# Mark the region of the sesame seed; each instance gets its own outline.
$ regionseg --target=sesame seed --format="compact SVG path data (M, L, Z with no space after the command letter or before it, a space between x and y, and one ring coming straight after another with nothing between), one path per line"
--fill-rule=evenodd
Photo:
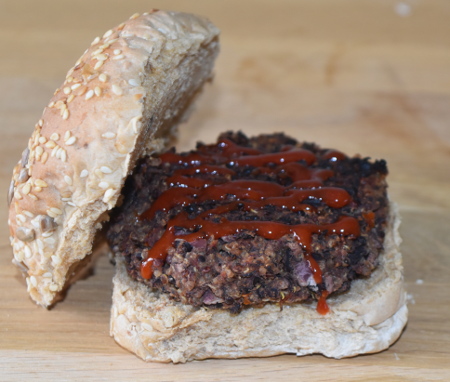
M37 280L35 276L30 276L30 282L34 288L35 287L37 286Z
M41 156L43 154L44 150L41 146L37 146L35 150L36 154L36 155ZM41 137L44 138L45 140L45 137ZM43 143L45 143L44 141Z
M84 178L88 176L89 174L89 172L85 169L83 169L80 174L80 178Z
M112 85L112 90L114 94L119 95L119 96L123 94L123 92L122 88L115 84Z
M31 189L31 185L28 183L27 183L23 186L22 190L21 190L24 195L28 195L30 193Z
M93 58L96 59L99 61L104 61L108 59L108 55L103 53L97 55Z
M94 92L96 96L100 96L102 93L102 92L101 88L97 86L96 88L95 86Z
M97 70L103 65L104 61L97 61L97 62L94 66L94 70Z
M103 39L104 38L110 37L113 33L113 30L109 30L103 35Z
M27 210L23 210L22 213L31 218L35 217L34 216L34 214Z
M46 137L42 136L38 138L38 140L40 144L45 144L47 141Z
M34 192L38 193L42 191L42 188L40 187L34 187L33 189L33 193Z
M107 75L104 73L103 73L98 76L100 77L98 77L101 82L106 82L107 80Z
M25 258L29 259L30 258L32 257L32 253L30 248L27 246L25 246L24 249Z
M71 92L71 88L69 87L65 87L63 90L64 94L69 95Z
M67 175L64 176L64 180L68 185L72 185L73 183L72 178Z
M70 201L68 201L67 204L73 207L77 207L76 204Z
M47 215L53 218L55 218L59 216L57 215L56 215L52 212L51 211L47 211Z
M119 24L117 28L118 30L122 30L125 26L125 23L120 23L122 24Z
M110 188L106 190L104 194L103 201L103 202L107 203L111 198L114 195L115 191L114 189Z
M44 152L41 158L41 163L45 164L48 158L48 152Z
M95 45L96 44L100 41L100 37L96 37L92 42L91 45Z
M17 214L16 217L17 220L23 223L27 222L26 221L26 217L25 216L21 214Z
M122 54L120 55L115 56L111 59L115 60L119 60L124 58L124 55Z
M130 18L130 20L133 20L140 16L140 14L138 13L133 14Z
M37 196L33 195L35 194L30 193L29 195L28 193L28 197L29 197L35 201L36 201L38 200Z
M56 284L52 283L51 285L50 283L49 289L50 291L55 292L58 290L58 286Z
M69 110L67 109L65 109L62 116L63 120L67 120L69 117Z
M23 260L23 253L21 252L16 252L16 249L14 255L15 260L19 262L23 262L24 258Z
M39 187L45 188L49 186L48 185L44 180L40 179L35 179L34 182L35 185Z
M94 92L92 89L90 90L86 93L85 99L88 100L94 96Z
M76 142L76 138L77 137L73 136L71 137L65 142L68 146L72 145Z
M17 189L14 192L14 198L18 200L22 200L23 198L22 196Z
M58 159L62 158L61 157L61 153L62 147L58 146L57 151L56 149L55 157Z
M48 106L50 108L52 108L55 104L55 102L53 101L49 103Z
M52 149L55 149L53 148L57 147L56 141L55 143L53 140L49 140L51 141L46 142L45 147Z
M50 137L51 140L55 141L59 140L60 136L58 133L53 133Z
M72 102L75 97L72 93L67 99L67 103L68 103Z
M134 133L137 134L139 129L138 122L138 121L140 118L140 116L135 116L137 117L134 117L130 120L129 125L131 125L132 128Z
M91 55L94 59L95 57L96 56L103 53L104 49L103 47L100 48L94 51Z
M114 55L119 55L121 52L121 50L119 49L115 49L113 52Z
M47 272L43 274L42 277L47 278L51 278L52 277L52 273L51 272Z
M61 150L60 157L61 161L66 162L67 160L67 154L66 150L65 150L61 148Z
M110 168L106 166L102 166L100 169L102 173L107 174L113 173L112 172L111 168Z
M103 134L102 133L102 137L108 139L112 139L116 137L116 134L112 132L107 132Z
M81 96L85 94L87 90L87 87L85 86L83 86L78 90L77 95L80 96Z
M42 237L47 238L53 235L53 232L43 232L42 235Z
M55 157L58 150L59 150L59 146L58 146L55 144L51 153L51 157ZM53 140L52 142L54 143Z
M17 182L20 183L24 183L29 179L29 175L27 169L23 167L19 174L17 178Z
M74 81L74 78L70 75L73 73L73 69L74 68L70 69L66 78L67 83L70 83Z
M57 255L52 255L51 258L54 265L59 265L62 261L62 259L61 258L56 256Z
M129 81L128 79L128 84L132 86L140 86L140 82L136 79L130 79Z
M72 91L73 90L79 89L78 88L82 85L79 83L77 83L71 86Z
M71 134L71 131L69 130L67 130L64 135L64 141L66 141L70 138Z
M41 118L38 122L38 124L41 128L42 127L44 122Z
M7 198L8 206L10 205L13 198L15 189L14 184L14 180L12 180L10 184L10 186L8 190Z
M107 182L102 181L102 182L99 183L98 186L103 189L107 189L109 187L109 183Z
M56 215L62 215L62 211L57 207L53 207L49 208L47 212L50 211Z

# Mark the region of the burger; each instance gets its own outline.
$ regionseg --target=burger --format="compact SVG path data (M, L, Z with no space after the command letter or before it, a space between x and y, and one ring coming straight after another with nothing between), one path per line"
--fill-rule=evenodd
M111 314L111 334L119 344L147 361L176 362L210 358L262 357L285 353L301 355L320 353L333 359L380 351L390 346L400 336L407 319L398 229L399 223L397 208L387 197L387 162L358 156L350 157L334 149L327 149L278 133L248 137L242 132L224 132L215 143L198 143L195 150L179 154L172 148L178 125L184 121L204 84L211 80L214 61L219 51L218 29L206 19L189 14L156 10L132 17L95 40L70 71L44 111L14 172L8 195L10 237L14 255L13 262L23 270L31 299L47 309L63 298L68 287L92 265L94 242L106 237L116 269Z

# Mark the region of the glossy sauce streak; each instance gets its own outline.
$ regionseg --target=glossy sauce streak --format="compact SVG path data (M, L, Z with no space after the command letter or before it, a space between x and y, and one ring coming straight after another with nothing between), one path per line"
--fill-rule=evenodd
M183 211L168 222L164 233L148 252L148 256L141 265L141 274L144 279L150 279L153 274L153 261L158 260L164 261L168 252L178 237L188 242L213 237L217 238L236 234L246 230L270 240L277 240L286 235L292 235L306 252L305 259L309 265L316 283L322 283L322 274L319 266L311 255L312 235L321 233L360 236L359 222L353 217L342 216L334 223L325 225L305 224L291 225L269 221L231 221L220 215L238 209L250 211L272 205L295 211L307 211L315 209L310 204L301 203L308 199L317 199L332 208L342 208L351 201L351 197L344 189L323 186L323 182L334 175L332 170L307 167L316 162L316 156L310 151L289 146L276 153L262 153L255 149L240 146L224 138L217 145L201 146L196 152L185 155L170 152L159 155L162 162L186 166L175 171L166 181L169 188L159 196L148 210L141 215L139 219L153 219L158 211L166 212L177 206L185 207L197 202L212 201L222 201L226 203L205 211L190 219L187 212ZM276 174L278 181L289 177L290 181L288 187L272 181L233 179L237 172L232 168L250 166L257 173ZM329 292L323 291L318 301L317 310L320 314L326 314L329 310L325 300ZM325 152L325 159L335 161L345 158L344 154L336 151ZM179 234L183 229L191 233Z

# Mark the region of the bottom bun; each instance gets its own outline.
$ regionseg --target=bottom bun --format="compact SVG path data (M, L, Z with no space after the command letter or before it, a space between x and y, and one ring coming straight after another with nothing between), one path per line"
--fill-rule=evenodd
M350 357L360 354L378 352L387 348L399 337L407 321L406 294L404 290L401 257L399 250L400 238L398 234L399 219L396 207L391 204L391 215L385 238L385 250L381 256L379 265L370 277L353 281L350 291L338 296L327 299L331 312L323 316L316 312L316 304L297 304L289 305L267 304L261 308L247 308L237 315L220 309L199 308L173 301L165 294L153 291L129 277L121 258L117 258L117 272L113 280L114 285L110 332L118 344L134 353L146 361L171 362L175 363L210 358L264 357L287 353L293 353L299 356L318 353L334 358Z

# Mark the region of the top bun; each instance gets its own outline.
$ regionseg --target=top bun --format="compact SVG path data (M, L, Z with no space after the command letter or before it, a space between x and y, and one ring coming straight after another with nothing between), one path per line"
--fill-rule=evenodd
M211 76L214 60L218 53L218 29L206 19L183 13L153 11L142 15L136 15L93 41L90 47L69 71L63 84L55 93L36 126L19 163L15 166L8 196L10 237L14 253L14 262L25 271L29 295L40 305L48 307L55 303L88 259L92 249L95 234L107 217L107 211L115 207L126 177L132 172L138 158L166 148L196 95Z

